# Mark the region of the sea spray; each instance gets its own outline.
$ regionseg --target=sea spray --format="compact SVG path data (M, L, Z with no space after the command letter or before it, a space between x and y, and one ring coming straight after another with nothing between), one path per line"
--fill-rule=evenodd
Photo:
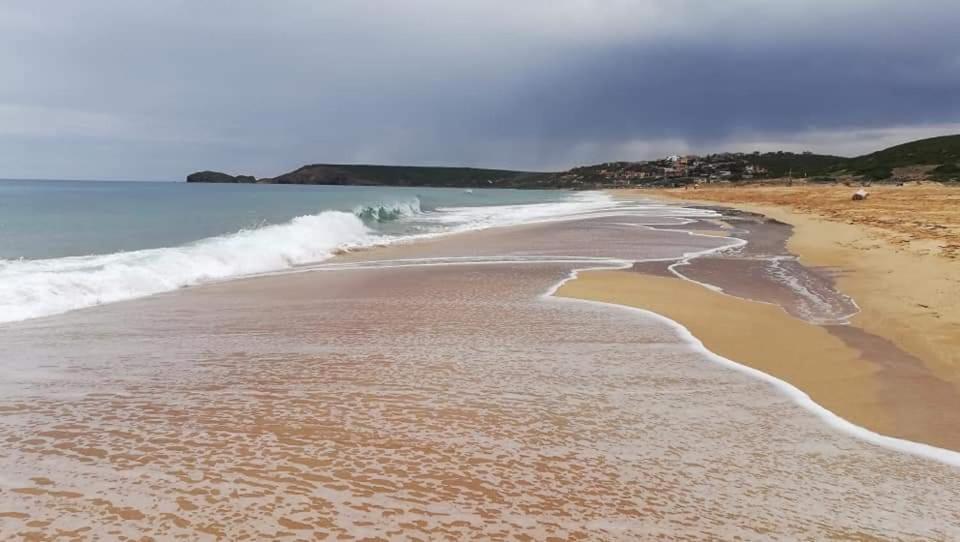
M182 287L239 276L284 269L301 264L321 261L330 257L338 250L373 245L380 237L354 214L337 211L327 211L319 214L298 217L288 222L206 239L178 247L151 249L111 254L39 260L4 261L0 267L0 323L61 313L71 310L173 290Z
M374 222L379 223L393 221L405 217L418 215L422 213L420 197L416 197L410 200L382 203L378 203L371 205L362 205L354 208L353 213L365 222Z
M101 304L137 298L199 284L257 274L288 270L292 267L322 262L343 251L449 233L559 219L609 209L613 203L611 197L599 192L571 194L559 202L422 209L419 196L356 206L352 212L330 210L298 217L283 223L267 224L178 246L59 258L0 260L0 324L57 314ZM385 223L393 223L388 229L380 226Z

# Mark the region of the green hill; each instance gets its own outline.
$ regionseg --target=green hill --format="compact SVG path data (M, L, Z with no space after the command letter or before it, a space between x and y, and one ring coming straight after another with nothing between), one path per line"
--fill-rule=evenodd
M785 177L789 175L807 177L824 176L842 167L850 159L838 156L809 153L796 153L780 151L756 154L749 158L752 162L765 168L771 177Z
M421 186L436 187L554 188L588 189L609 186L638 186L680 182L666 172L673 164L667 159L640 162L612 162L574 168L566 172L548 173L483 168L328 164L311 164L273 178L255 179L249 176L235 176L213 171L196 172L187 177L187 182L346 185ZM729 179L741 179L751 166L761 166L766 171L752 178L804 177L831 181L837 176L850 175L876 180L892 179L896 169L916 166L917 170L908 174L918 178L929 178L945 181L960 181L960 134L914 141L854 158L823 154L783 152L725 153L700 157L695 161L704 164L685 173L687 182L723 173Z
M380 165L313 164L268 180L277 184L340 184L363 185L414 186L455 187L494 185L500 186L536 174L522 171L457 167L388 166Z
M925 165L938 166L931 171L931 176L945 180L958 178L960 159L960 135L950 135L909 142L848 160L843 169L849 173L875 179L885 179L892 176L894 168Z
M916 166L935 166L927 175L940 180L949 180L960 179L960 135L949 135L914 141L853 158L809 153L773 152L752 155L749 160L768 169L769 177L783 177L789 175L806 177L831 176L846 174L860 176L875 180L891 179L896 168Z
M853 158L809 153L775 152L755 153L746 157L750 162L760 165L767 169L770 177L784 177L790 175L797 177L831 177L845 174L859 176L874 180L883 180L893 177L895 168L918 166L933 166L927 174L931 178L939 180L960 180L960 135L949 135L914 141Z
M473 187L493 186L500 187L539 187L544 182L545 174L532 172L508 170L460 167L399 166L330 164L311 164L272 178L254 179L248 176L235 176L213 171L204 171L191 174L187 178L187 182L204 182L233 183L254 182L266 184L347 185L359 186L370 185L394 186Z

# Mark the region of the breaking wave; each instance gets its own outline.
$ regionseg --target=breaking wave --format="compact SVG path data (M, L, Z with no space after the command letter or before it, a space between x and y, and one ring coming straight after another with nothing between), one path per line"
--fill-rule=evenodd
M298 217L288 222L205 239L178 247L150 249L110 254L38 260L0 260L0 322L8 322L61 313L76 309L169 291L182 287L240 276L284 269L300 264L322 261L334 255L337 251L376 244L381 238L354 214L336 211L326 211L319 214Z
M554 217L592 211L610 205L611 199L602 193L579 193L562 202L472 207L452 207L423 212L419 198L356 207L353 212L327 211L298 217L281 224L266 225L173 247L144 249L110 254L31 260L0 260L0 323L47 316L107 303L137 298L199 284L256 274L286 270L295 266L321 262L343 251L439 234L548 220ZM407 235L389 235L377 229L377 224L408 219L412 222Z
M396 220L404 217L422 214L420 198L416 197L411 200L387 203L378 203L373 205L363 206L359 206L354 209L353 213L365 222L374 222L381 223Z

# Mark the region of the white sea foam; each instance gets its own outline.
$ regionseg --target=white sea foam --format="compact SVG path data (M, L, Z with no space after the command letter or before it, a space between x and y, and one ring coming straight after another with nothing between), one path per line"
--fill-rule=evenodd
M568 276L549 288L542 298L552 302L569 303L584 303L605 306L617 310L635 312L662 323L674 329L679 337L693 349L711 361L743 373L751 377L769 384L788 397L796 404L810 412L832 428L869 443L891 450L932 460L956 467L960 467L960 452L880 434L850 422L817 403L807 394L788 382L710 351L706 346L683 325L655 312L635 307L599 301L555 296L556 292L566 283L577 278L580 272L595 270L609 269L609 267L584 267L571 271ZM628 268L630 264L621 264L620 268ZM693 256L698 253L690 253L686 257Z
M206 239L179 247L151 249L111 254L39 260L0 261L0 322L8 322L55 314L100 304L144 296L210 281L285 268L330 258L337 250L374 244L380 239L354 214L329 210L317 215L301 216L288 222Z
M772 257L767 260L769 263L767 269L773 278L793 291L801 301L799 308L802 314L807 321L820 324L846 324L859 310L844 312L842 310L850 308L840 302L827 298L818 291L815 285L809 284L802 279L806 278L809 282L809 277L788 270L783 267L784 262L795 262L795 258ZM840 294L841 298L850 305L857 306L849 296Z
M146 296L199 284L249 275L281 271L306 264L322 262L340 251L420 238L426 236L551 219L610 206L612 199L601 193L579 193L562 202L478 207L460 207L423 212L419 198L359 206L353 212L329 211L298 217L286 223L270 225L201 240L182 246L140 250L110 254L35 260L0 260L0 324L51 315L102 304ZM430 234L388 236L373 228L379 223L405 219L431 225Z
M455 231L459 231L546 221L573 218L592 212L607 209L614 205L614 200L603 192L581 192L573 194L565 201L519 205L480 206L466 207L446 207L438 208L435 213L420 218L424 221L448 227Z
M381 222L385 222L400 219L400 218L422 214L421 203L420 198L412 198L414 199L391 202L380 202L370 205L362 205L354 208L353 213L364 221Z

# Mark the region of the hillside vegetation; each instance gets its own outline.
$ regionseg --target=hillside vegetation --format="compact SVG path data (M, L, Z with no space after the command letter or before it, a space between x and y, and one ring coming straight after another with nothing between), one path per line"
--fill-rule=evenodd
M844 165L844 170L849 173L873 179L885 179L891 177L895 168L923 165L938 166L931 171L932 176L947 180L958 177L960 160L960 135L951 135L920 140L899 145L866 155L850 159Z
M506 170L459 167L388 166L382 165L351 165L315 164L305 166L269 180L277 184L337 184L370 185L421 186L446 187L479 186L497 184L529 176L530 172Z
M675 186L697 182L732 181L749 181L781 177L808 178L814 181L833 182L837 177L848 176L877 181L922 178L944 181L960 181L960 134L914 141L854 158L806 152L725 153L702 156L674 157L648 161L614 162L578 167L564 172L546 173L510 170L457 167L323 164L307 165L276 177L256 179L245 175L236 176L213 171L196 172L187 177L187 182L222 183L242 183L456 187L545 188L591 189L612 186Z
M372 185L404 186L454 187L511 186L532 182L532 178L542 174L521 171L459 167L399 166L375 165L311 164L272 178L255 179L249 176L240 175L236 176L214 171L204 171L193 173L187 177L187 182L218 183L304 184L313 185L353 185L357 186Z
M796 153L779 151L759 154L755 155L754 162L768 170L769 177L785 177L789 176L804 177L812 177L826 175L843 167L848 158L838 156L809 153Z
M784 177L790 175L797 177L837 176L845 174L864 177L873 180L881 180L891 178L896 168L919 166L934 166L929 173L931 177L946 180L960 177L960 135L950 135L914 141L853 158L809 153L773 152L754 155L753 161L767 169L770 177Z

